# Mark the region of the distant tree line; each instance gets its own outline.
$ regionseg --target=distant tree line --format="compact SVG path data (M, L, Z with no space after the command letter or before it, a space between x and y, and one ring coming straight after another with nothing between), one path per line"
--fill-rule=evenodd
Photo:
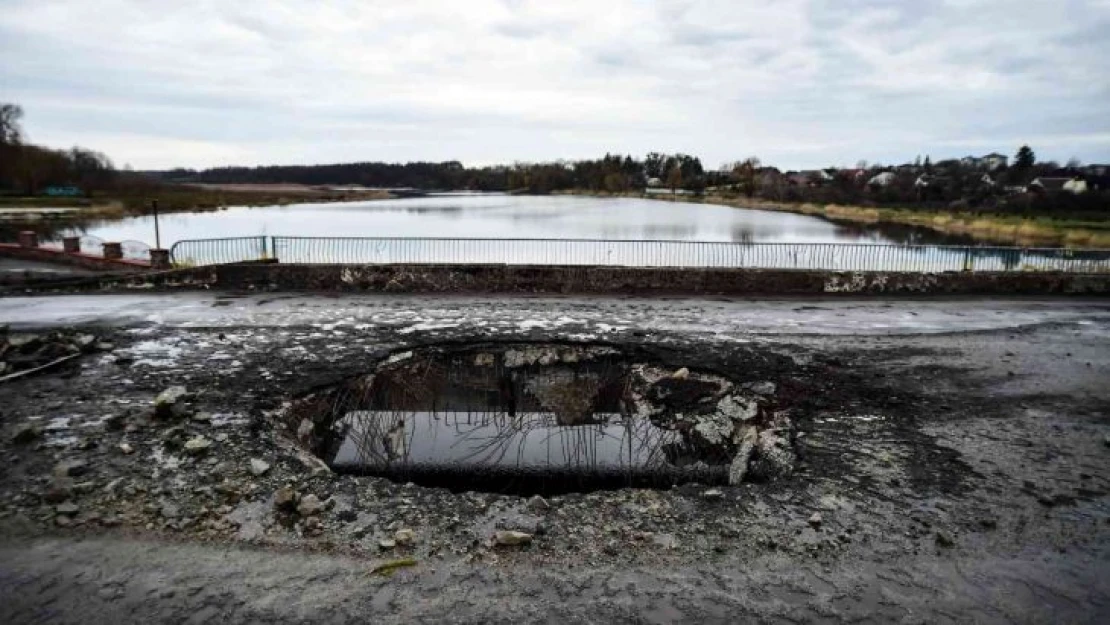
M651 178L669 180L675 188L700 189L705 187L706 177L699 159L685 154L668 155L652 153L642 160L631 155L607 154L598 160L560 161L468 168L457 161L400 163L369 162L340 164L244 167L224 167L201 170L179 169L152 173L164 181L184 183L295 183L315 186L334 185L355 185L377 188L412 188L430 190L516 191L538 193L575 189L616 193L642 189Z
M25 143L21 123L23 112L18 105L0 103L0 190L27 195L37 195L49 186L76 186L86 190L108 188L114 184L117 174L110 160L102 153L78 147L67 150L57 150Z

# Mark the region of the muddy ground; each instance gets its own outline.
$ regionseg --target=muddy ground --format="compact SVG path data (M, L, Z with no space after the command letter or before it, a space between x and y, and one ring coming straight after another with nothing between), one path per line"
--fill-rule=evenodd
M74 327L104 348L40 373L0 383L0 614L6 622L206 621L403 622L663 622L690 621L1106 622L1110 607L1110 305L1098 300L761 301L519 298L323 297L203 294L0 299L0 320L15 335ZM715 373L740 382L774 382L777 404L791 411L799 461L792 475L731 487L688 484L669 490L617 490L534 499L490 493L458 492L331 473L282 425L283 405L304 392L364 374L385 357L415 346L473 341L601 343L635 351L673 367ZM176 384L193 394L177 414L154 418L154 398ZM506 530L531 536L530 545L497 544ZM297 509L274 501L291 492L313 505Z

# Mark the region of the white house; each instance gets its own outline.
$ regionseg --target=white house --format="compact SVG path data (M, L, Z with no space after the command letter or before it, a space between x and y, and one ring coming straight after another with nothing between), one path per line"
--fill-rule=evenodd
M993 171L1007 166L1009 158L1005 155L997 153L992 153L981 157L967 156L959 159L962 166L978 169L985 169L989 171Z
M872 177L868 182L868 186L879 187L884 187L893 183L896 177L893 172L882 172Z
M1088 188L1087 182L1080 178L1056 177L1038 177L1029 184L1030 188L1036 187L1043 191L1064 191L1076 194L1080 194L1086 192Z
M982 165L982 161L980 158L969 155L960 159L960 164L966 167L978 168Z
M1088 191L1087 181L1080 178L1076 178L1065 182L1062 186L1062 190L1070 192L1074 194L1080 194Z
M1005 155L997 153L991 153L980 158L980 163L989 171L993 171L997 169L1006 167L1008 163L1008 157Z

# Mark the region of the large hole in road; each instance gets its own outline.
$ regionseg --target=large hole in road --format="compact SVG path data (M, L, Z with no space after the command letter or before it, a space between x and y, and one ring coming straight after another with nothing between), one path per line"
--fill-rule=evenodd
M628 487L665 487L692 481L708 484L735 483L750 475L775 473L783 467L771 463L793 462L788 418L774 412L775 385L771 381L737 384L719 375L632 358L613 346L492 344L427 348L395 354L381 362L372 372L297 399L290 409L288 423L300 440L337 472L377 476L452 490L546 495Z

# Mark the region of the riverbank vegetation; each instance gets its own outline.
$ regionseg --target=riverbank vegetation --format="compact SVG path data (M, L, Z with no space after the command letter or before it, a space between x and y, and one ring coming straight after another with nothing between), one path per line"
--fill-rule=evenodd
M23 110L12 104L0 104L0 208L82 208L81 217L114 218L148 213L155 199L161 212L216 210L228 206L260 206L296 203L381 199L391 197L387 192L356 189L340 189L294 184L279 185L185 184L167 180L162 176L116 168L108 157L102 153L80 147L58 150L25 142L20 122Z

